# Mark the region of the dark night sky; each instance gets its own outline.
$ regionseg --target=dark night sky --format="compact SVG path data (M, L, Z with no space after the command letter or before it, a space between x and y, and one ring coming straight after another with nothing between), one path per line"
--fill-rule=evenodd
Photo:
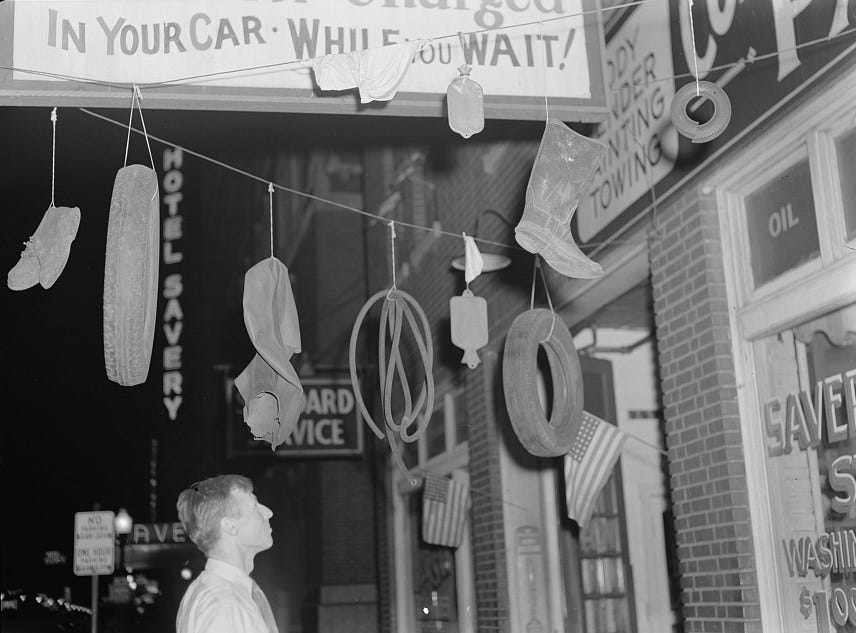
M93 118L73 108L60 108L57 131L56 204L81 208L81 224L64 272L49 291L37 286L19 293L0 287L5 325L0 342L4 370L3 391L7 405L3 415L1 463L6 513L2 533L2 586L40 590L46 574L42 561L44 550L57 549L72 558L73 512L89 510L95 501L108 511L126 507L137 520L147 520L149 440L153 426L163 419L157 358L145 386L122 388L105 378L102 336L102 306L104 255L111 190L116 171L122 166L126 131ZM273 148L361 147L382 142L419 143L452 142L445 119L368 118L238 113L148 112L145 119L149 132L203 153L221 157ZM0 108L0 186L2 210L0 257L6 272L16 264L24 242L34 232L50 201L51 155L50 108ZM542 123L494 122L480 140L539 137ZM130 162L149 163L141 136L132 136ZM163 520L174 519L173 500L162 499ZM196 259L203 271L213 254L201 251ZM102 111L115 120L127 121L127 111ZM163 146L156 143L152 145L156 160ZM217 314L205 314L205 318L217 321Z

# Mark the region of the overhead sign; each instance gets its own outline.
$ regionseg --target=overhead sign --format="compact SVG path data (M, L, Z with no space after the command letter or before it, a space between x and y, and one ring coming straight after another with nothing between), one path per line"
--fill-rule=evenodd
M408 0L243 0L154 0L146 2L107 0L13 0L0 6L0 65L17 69L0 74L0 98L11 98L22 105L67 103L125 107L131 92L120 87L140 84L149 107L193 109L197 108L445 116L443 106L447 88L463 63L473 66L472 77L484 87L486 117L543 119L545 94L550 100L550 113L565 120L596 121L605 117L601 55L602 30L595 0L519 0L504 2L477 0L412 1ZM376 48L407 41L424 40L392 102L360 108L354 93L318 93L310 69L313 58Z
M74 527L74 574L79 576L108 575L113 573L115 553L114 544L114 513L110 511L95 511L91 512L79 512L75 514Z
M581 242L602 241L625 226L652 202L651 185L658 200L712 157L761 124L784 102L813 82L834 65L851 62L856 55L856 13L847 10L847 0L755 0L748 2L729 0L725 2L645 2L630 11L607 36L606 66L607 96L614 113L595 134L609 144L610 153L575 215ZM674 92L692 80L697 67L699 79L717 83L731 98L732 118L724 133L709 143L693 145L674 131L667 112ZM696 42L695 53L690 36L690 5ZM664 44L671 46L671 63L662 57ZM666 110L661 113L660 98Z
M294 458L359 456L363 451L363 422L356 405L351 383L349 379L301 378L306 397L306 404L293 432L274 452L269 443L253 439L251 432L243 420L243 404L232 379L228 378L227 390L231 400L226 404L230 415L227 424L229 457L249 456L264 457L289 457Z
M580 202L577 214L579 236L582 241L588 241L630 204L636 200L672 170L672 164L663 158L657 133L669 116L669 105L674 94L672 55L670 35L668 27L669 9L667 1L645 2L638 7L611 38L606 46L606 87L610 109L609 118L598 126L595 136L606 144L609 152L596 172L588 194Z

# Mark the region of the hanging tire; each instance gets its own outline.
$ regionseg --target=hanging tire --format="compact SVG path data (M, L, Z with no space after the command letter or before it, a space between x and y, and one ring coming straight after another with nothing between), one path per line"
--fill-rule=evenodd
M122 167L117 173L112 194L107 235L103 303L104 347L105 368L109 379L123 386L138 385L146 380L150 364L154 335L158 290L159 238L159 201L157 177L153 169L140 165Z
M521 443L531 454L542 457L567 455L582 420L583 404L583 383L579 358L569 331L559 318L550 311L545 309L536 309L525 312L516 318L508 332L503 357L503 385L507 409L512 426ZM537 358L540 342L546 339L544 346L552 375L553 397L550 419L547 419L537 391Z

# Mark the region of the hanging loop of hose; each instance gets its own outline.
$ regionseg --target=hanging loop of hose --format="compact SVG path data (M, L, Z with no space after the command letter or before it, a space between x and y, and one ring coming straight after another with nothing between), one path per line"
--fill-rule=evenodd
M400 468L406 473L406 468L401 457L401 442L413 442L423 435L432 415L435 389L433 378L433 346L430 327L425 313L413 297L399 288L377 292L362 307L354 323L349 346L349 365L356 403L363 417L378 438L388 440L393 457ZM381 429L370 414L362 396L356 370L356 351L359 331L368 312L374 304L383 299L379 328L378 345L378 366L380 390L385 430ZM411 386L406 374L400 348L404 323L408 325L416 345L424 376L418 396L414 400L411 390ZM393 407L393 394L397 377L401 394L402 404L400 420L395 419Z

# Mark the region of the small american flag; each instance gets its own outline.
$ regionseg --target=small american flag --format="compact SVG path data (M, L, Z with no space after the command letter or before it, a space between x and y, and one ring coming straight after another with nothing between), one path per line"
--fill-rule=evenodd
M564 467L567 509L569 518L574 519L581 526L585 526L591 516L595 502L607 480L618 458L627 436L616 427L593 415L583 411L583 420L569 453L565 456Z
M464 483L437 476L432 473L426 473L424 481L422 519L422 533L423 539L426 543L451 547L458 547L462 540L467 516L470 504L469 486Z

